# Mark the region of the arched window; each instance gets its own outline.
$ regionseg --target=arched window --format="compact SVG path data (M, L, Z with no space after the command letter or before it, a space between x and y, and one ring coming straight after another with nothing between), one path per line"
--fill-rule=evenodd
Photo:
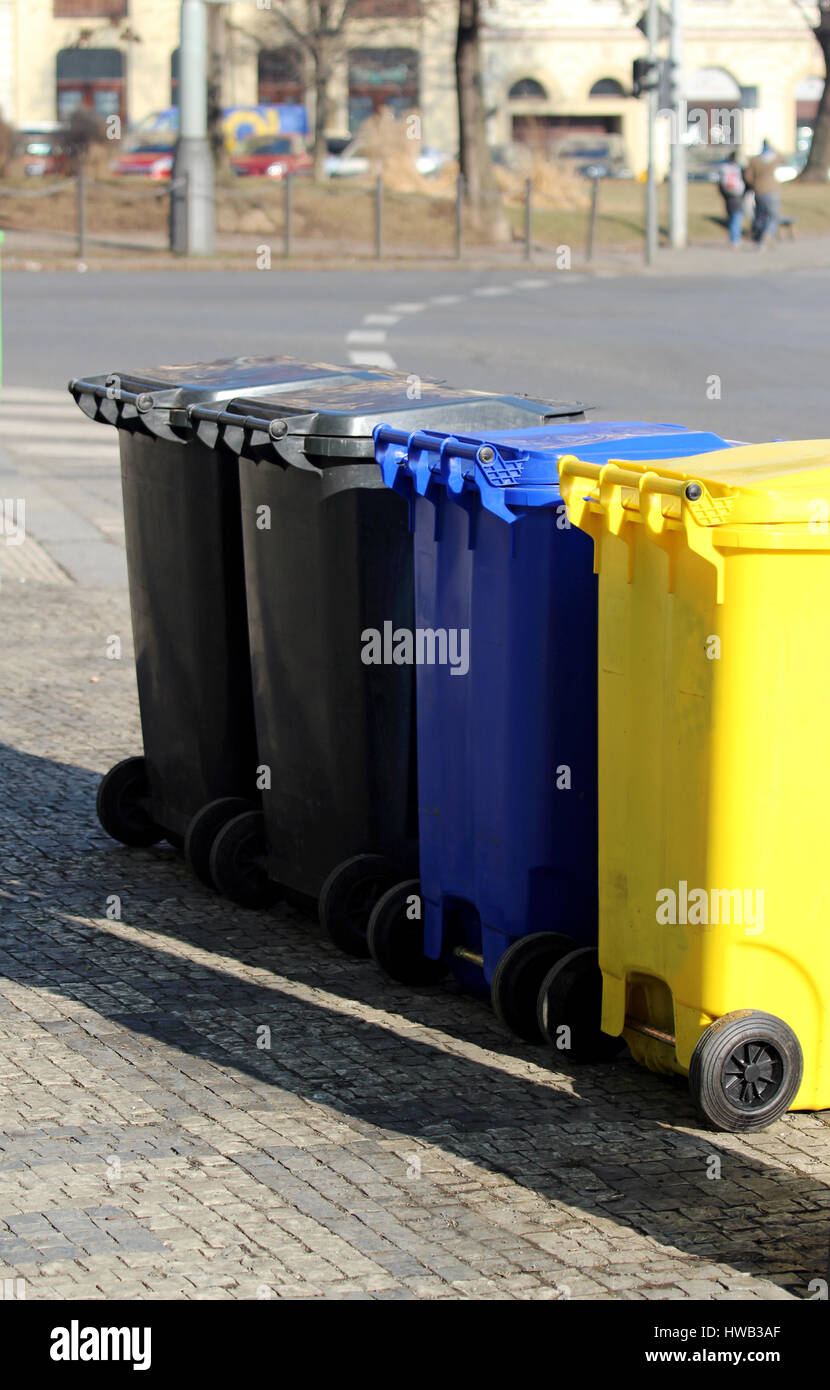
M298 47L286 46L281 48L261 51L258 56L258 101L267 104L303 104L305 97L305 87L302 54Z
M113 48L88 47L63 49L57 53L56 63L57 111L59 121L67 120L75 109L82 107L92 111L103 118L116 114L125 119L124 98L124 59L120 50Z
M624 97L626 93L622 85L618 80L611 78L603 78L594 83L589 92L589 97Z
M397 115L419 105L419 56L414 49L353 49L349 55L349 129L353 134L367 118L384 106L390 106Z
M700 69L686 77L682 93L686 101L687 128L692 143L733 146L741 144L742 96L740 86L727 70L713 67Z
M819 104L824 86L824 77L814 76L803 79L798 85L795 92L796 108L796 150L801 154L806 154L810 148Z
M509 90L508 95L508 100L548 100L548 94L543 85L534 78L522 78L513 84Z

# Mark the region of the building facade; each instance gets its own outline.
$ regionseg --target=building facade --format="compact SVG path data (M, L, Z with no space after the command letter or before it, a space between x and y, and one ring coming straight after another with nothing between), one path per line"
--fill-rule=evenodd
M570 134L618 137L635 172L645 164L645 104L630 97L632 60L645 54L646 43L636 24L644 12L644 0L482 0L484 85L489 139L495 144L532 140L548 148ZM0 0L0 110L18 127L63 119L79 104L132 124L175 103L178 63L179 5L176 0ZM685 40L683 91L690 113L739 116L724 138L736 131L749 151L765 136L786 153L806 144L824 80L821 53L809 27L816 22L815 5L787 0L682 0ZM398 111L420 109L424 141L453 153L457 146L454 65L457 0L351 0L348 22L337 48L328 125L333 136L354 133L366 116L384 104ZM222 101L227 105L297 101L313 106L312 70L307 56L280 17L286 9L302 28L307 10L304 0L237 0L210 8L221 54ZM693 117L699 132L707 127L700 114Z

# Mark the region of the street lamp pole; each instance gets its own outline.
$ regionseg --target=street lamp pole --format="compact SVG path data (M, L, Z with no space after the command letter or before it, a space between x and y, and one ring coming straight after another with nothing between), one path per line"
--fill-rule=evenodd
M657 215L656 144L656 125L658 106L658 92L656 86L651 86L647 93L648 149L646 213L646 263L651 266L656 260L658 236ZM648 42L648 57L654 63L657 59L658 25L658 0L648 0L646 35Z
M672 105L676 119L672 135L670 158L670 245L675 248L684 248L687 243L687 147L685 141L685 105L682 94L683 45L682 0L671 0L670 53L673 93Z
M179 134L172 173L174 185L171 195L170 236L172 250L180 254L212 255L215 242L215 209L213 161L207 136L207 13L205 0L182 0L179 83Z

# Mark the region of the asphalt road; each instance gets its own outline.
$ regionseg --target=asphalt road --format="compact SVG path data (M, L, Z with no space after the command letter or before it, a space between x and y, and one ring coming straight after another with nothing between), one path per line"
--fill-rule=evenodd
M830 435L827 389L830 355L826 305L830 271L773 271L759 265L758 275L673 277L619 276L593 278L573 272L455 271L88 272L10 272L3 281L5 380L9 385L60 389L70 376L245 354L290 354L338 363L376 354L403 369L474 387L588 401L596 406L598 417L670 420L745 440Z

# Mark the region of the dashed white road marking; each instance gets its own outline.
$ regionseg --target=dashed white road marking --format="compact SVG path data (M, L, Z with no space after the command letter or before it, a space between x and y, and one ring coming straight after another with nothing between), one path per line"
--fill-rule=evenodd
M550 279L524 279L516 282L516 288L531 290L545 288L550 284Z
M394 358L387 352L368 349L361 351L349 351L349 361L356 365L375 366L388 369L397 367Z
M390 310L398 314L403 314L414 313L422 311L426 306L425 302L402 302L393 304L389 306Z
M437 305L453 305L463 302L464 296L460 294L440 294L442 295L432 296L430 302Z
M375 345L383 343L386 339L386 331L381 329L377 330L369 329L356 329L348 332L346 338L347 343L371 345Z
M28 437L41 438L46 434L70 439L103 442L104 431L101 425L85 419L78 413L77 420L70 415L60 417L52 416L47 419L41 417L11 418L7 412L0 407L0 437L24 438Z
M390 326L400 321L402 315L387 313L369 313L363 316L363 323L366 325L381 325Z
M471 293L477 297L492 297L508 295L511 291L510 286L496 285L476 287Z
M112 442L79 440L75 441L60 440L43 433L39 441L17 442L16 438L0 430L0 441L14 454L22 458L43 458L85 460L92 463L118 463L119 451L117 441Z
M59 402L73 406L72 398L67 391L34 387L4 386L0 391L0 405L12 402L34 402L38 403Z

